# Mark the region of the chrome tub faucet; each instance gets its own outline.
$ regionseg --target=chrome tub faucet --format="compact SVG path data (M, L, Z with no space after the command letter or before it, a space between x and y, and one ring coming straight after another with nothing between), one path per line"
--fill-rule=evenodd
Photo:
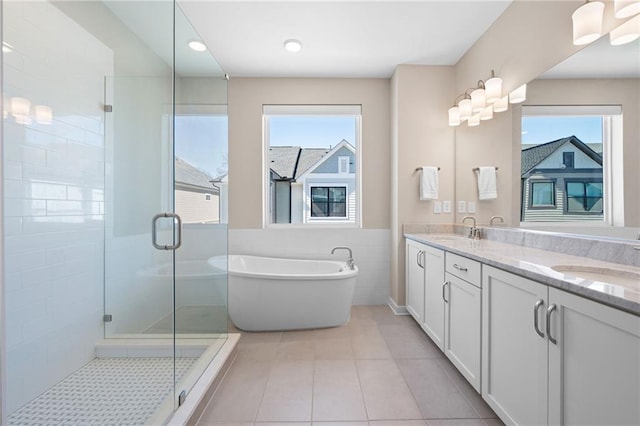
M339 247L334 247L331 252L331 254L334 254L336 250L347 250L348 252L348 258L346 263L348 268L354 271L355 267L354 260L352 255L352 251L350 248L343 246L337 246Z

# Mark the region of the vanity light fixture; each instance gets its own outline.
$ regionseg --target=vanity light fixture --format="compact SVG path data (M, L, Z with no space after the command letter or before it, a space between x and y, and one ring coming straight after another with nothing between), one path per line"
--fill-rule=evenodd
M460 95L456 99L453 106L448 111L449 126L458 126L464 121L468 121L468 126L477 126L482 121L493 119L494 112L500 112L508 110L508 96L503 96L502 91L502 79L495 76L494 69L491 72L491 78L486 81L478 80L476 87L467 89Z
M471 117L472 111L472 105L471 100L469 96L465 94L465 98L461 100L458 104L459 112L461 121L467 120Z
M289 39L284 42L284 44L285 50L292 53L296 53L299 52L302 48L302 44L299 40L293 39Z
M513 104L520 103L524 102L526 99L526 84L524 84L511 92L510 91L509 98L509 103Z
M626 18L640 13L640 0L614 0L615 18Z
M475 114L468 119L467 123L469 127L474 127L479 125L480 123L480 114Z
M503 112L508 110L509 97L508 95L503 97L502 97L492 105L493 107L493 111L494 113L498 113Z
M484 84L485 87L486 101L487 104L492 104L498 101L502 98L502 79L495 76L494 69L491 72L491 78L487 80Z
M8 53L13 52L14 49L12 45L4 41L2 43L2 53Z
M36 120L39 124L48 125L52 125L53 115L52 108L48 106L42 105L36 105L34 108L35 112Z
M461 122L460 113L458 106L454 106L450 108L449 108L448 112L449 122L449 126L456 126L460 125Z
M193 40L188 43L188 46L193 50L199 52L203 52L207 50L207 48L205 44L200 41L196 40Z
M493 117L493 105L489 105L481 111L480 111L479 115L479 119L483 121L492 119Z
M572 14L573 30L573 45L583 45L588 44L598 39L602 35L603 17L605 5L599 1L588 1L581 6Z
M609 33L611 45L621 45L632 42L639 38L640 38L640 14L639 14L629 20L628 20L613 30Z
M484 85L485 84L481 81L478 82L478 87L470 93L471 98L472 112L475 113L482 111L486 106L486 99Z

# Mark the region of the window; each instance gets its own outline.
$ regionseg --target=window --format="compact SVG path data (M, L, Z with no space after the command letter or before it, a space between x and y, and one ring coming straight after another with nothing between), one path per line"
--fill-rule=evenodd
M563 152L563 165L567 168L574 168L575 154L574 152Z
M347 201L346 193L348 189L345 187L311 187L311 217L340 217L345 218L347 211L346 205Z
M357 105L263 105L263 113L266 172L265 198L266 202L265 220L267 224L336 224L359 225L360 208L359 173L359 150L361 107Z
M175 159L173 167L175 184L173 199L176 213L180 215L183 223L213 224L218 223L225 223L227 219L226 208L227 188L221 182L226 181L228 166L228 123L225 105L176 105L176 114L174 124L174 149Z
M544 207L548 208L551 207L555 208L555 186L554 182L548 181L544 182L532 182L530 191L532 192L530 197L531 201L530 206L533 207Z
M603 186L602 182L572 181L566 181L566 196L567 200L566 205L567 211L572 213L593 214L602 214L603 210Z

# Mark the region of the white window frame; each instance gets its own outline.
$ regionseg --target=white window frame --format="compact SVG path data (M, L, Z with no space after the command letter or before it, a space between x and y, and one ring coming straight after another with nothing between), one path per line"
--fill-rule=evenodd
M263 219L263 228L326 227L362 228L362 181L361 177L362 163L361 159L362 111L362 106L353 104L347 105L322 105L292 104L282 105L264 104L263 109L263 187L262 193ZM354 221L349 221L342 218L315 218L308 220L309 216L310 200L309 185L318 186L345 186L344 183L335 182L331 183L305 182L303 189L303 223L272 223L270 215L270 168L268 163L270 143L269 137L270 133L269 118L272 116L320 116L351 117L355 118L355 162L353 169L355 176L355 216ZM347 199L347 210L349 207L349 200ZM349 186L347 185L347 198ZM341 141L335 141L336 144Z
M603 121L602 137L603 149L603 177L604 215L602 222L578 221L546 222L521 222L520 227L525 228L564 226L592 227L605 226L624 226L624 179L622 167L613 167L613 164L623 164L622 157L622 151L623 139L622 135L623 121L623 114L621 105L523 105L521 119L525 117L556 117L567 116L582 117L593 116L602 117Z
M349 163L349 157L347 156L339 156L338 159L338 173L348 175L350 170Z

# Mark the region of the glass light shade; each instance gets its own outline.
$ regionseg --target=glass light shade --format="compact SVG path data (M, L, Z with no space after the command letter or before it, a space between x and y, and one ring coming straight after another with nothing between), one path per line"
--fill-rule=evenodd
M481 88L477 88L471 92L471 96L472 112L475 113L482 111L486 107L486 103L485 90Z
M456 126L460 125L461 122L460 117L460 112L458 106L453 106L455 107L452 107L448 110L449 126Z
M596 40L602 35L602 31L604 7L604 3L597 1L590 2L587 2L575 11L572 16L573 26L573 45L582 45L590 43Z
M475 114L468 119L468 126L471 127L478 126L480 123L480 114Z
M489 120L493 118L493 107L494 106L490 105L489 106L485 108L480 112L479 116L480 120Z
M486 102L488 104L492 104L498 101L502 96L502 79L498 77L493 77L485 82L485 86Z
M501 98L492 105L493 107L493 112L496 113L503 112L508 110L509 97L508 95Z
M636 0L614 0L615 17L620 19L632 16L640 13L640 1Z
M35 111L36 121L41 124L49 125L52 124L53 115L52 108L47 106L39 105L34 106Z
M509 103L514 104L524 102L526 99L526 84L525 84L521 86L512 91L509 95Z
M632 42L640 37L640 14L636 16L625 22L618 27L613 30L609 33L610 37L610 45L621 45Z
M472 113L472 108L471 99L466 98L461 100L458 104L459 111L460 115L460 120L464 121L465 120L469 119Z
M10 100L10 108L11 114L15 117L21 116L24 117L28 117L30 114L30 102L28 99L17 97L12 97Z

